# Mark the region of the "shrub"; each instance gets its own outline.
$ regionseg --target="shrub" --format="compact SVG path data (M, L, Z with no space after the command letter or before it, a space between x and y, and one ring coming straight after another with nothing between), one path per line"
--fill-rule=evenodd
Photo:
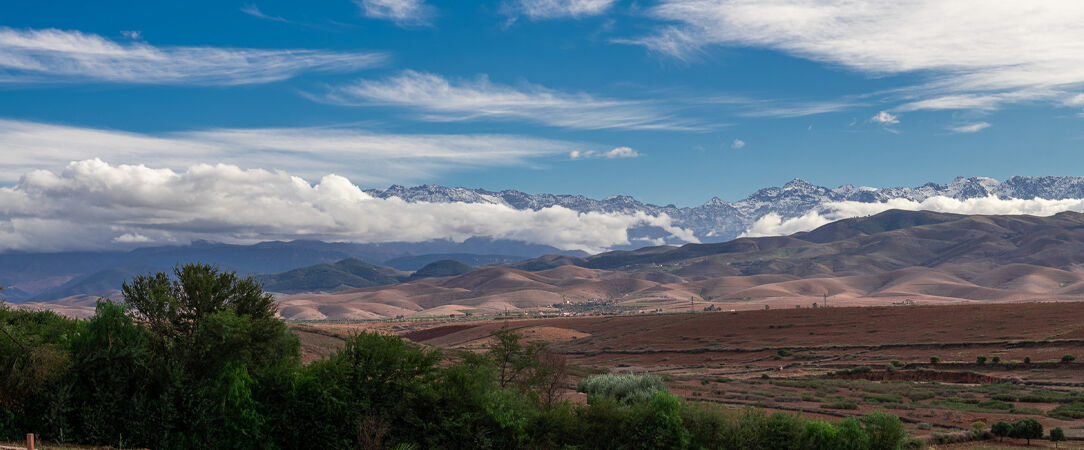
M1032 361L1030 356L1026 356L1023 361L1026 364L1031 364Z
M1074 355L1068 354L1062 356L1061 361L1063 363L1070 363L1074 361L1076 359Z
M896 416L881 412L874 412L862 418L861 420L865 426L865 430L869 438L869 448L872 450L893 450L898 448L900 444L906 436L906 432L900 419Z
M976 363L979 365L985 365L986 361L987 361L987 357L983 355L979 355L976 359Z
M1001 360L1002 359L998 356L993 356L992 358L992 362L995 364L1000 364Z
M904 364L901 361L897 360L894 360L890 361L891 366L896 367L903 367Z
M822 408L831 409L854 410L858 409L858 405L856 402L847 400L839 400L834 402L826 404L821 405Z
M930 359L930 363L933 364L937 364L940 362L941 358L938 356L931 356Z
M1050 417L1065 420L1079 420L1084 419L1084 402L1080 401L1076 401L1070 403L1062 404L1046 413Z
M605 374L587 377L580 380L577 386L577 391L587 394L589 399L593 396L604 396L612 398L623 404L629 404L647 401L658 391L665 391L666 387L661 378L655 375L638 375L628 374L622 375Z
M986 424L983 422L974 422L971 428L968 433L969 437L973 440L981 439L985 436L986 432Z
M917 401L926 400L931 398L936 397L936 393L930 390L920 389L911 389L906 393L906 397L907 397L913 401Z

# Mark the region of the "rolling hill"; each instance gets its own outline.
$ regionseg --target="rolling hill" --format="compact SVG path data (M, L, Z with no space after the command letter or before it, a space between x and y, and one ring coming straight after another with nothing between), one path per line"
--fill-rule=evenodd
M814 230L783 237L743 238L721 243L650 247L632 251L614 251L586 257L546 256L501 267L486 267L463 275L417 280L394 286L370 288L317 297L301 294L282 301L311 317L337 318L332 309L354 304L361 309L395 305L397 315L435 315L552 309L552 304L603 302L626 312L647 309L688 310L690 306L738 309L824 305L870 305L924 303L1012 302L1046 300L1074 300L1084 294L1084 214L1066 212L1048 217L1022 216L976 216L892 210L877 215L834 222Z
M548 310L575 313L602 309L610 313L645 311L687 311L691 308L752 309L822 305L946 304L951 303L1051 301L1077 300L1084 295L1084 214L1067 212L1048 217L963 215L893 210L872 216L837 221L808 232L778 237L742 238L720 243L659 246L587 256L549 255L499 266L472 267L450 260L433 262L414 275L349 259L263 276L269 290L286 294L280 297L280 314L289 320L368 319L404 316L439 316ZM57 304L69 313L83 303L84 295L72 290L71 297Z

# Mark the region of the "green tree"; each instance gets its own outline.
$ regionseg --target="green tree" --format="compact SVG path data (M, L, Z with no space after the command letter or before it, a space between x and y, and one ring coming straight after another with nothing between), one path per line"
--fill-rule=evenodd
M1012 428L1011 424L1005 421L998 421L991 426L991 433L995 436L1000 440L1005 437L1009 437L1012 433Z
M1027 444L1030 445L1030 439L1038 439L1043 437L1043 427L1035 418L1026 418L1015 421L1011 426L1010 437L1017 438L1022 438L1027 440Z
M984 365L987 361L987 357L984 355L979 355L976 359L976 363L979 365Z
M1061 361L1063 363L1070 363L1076 360L1075 356L1070 354L1067 354L1062 356Z
M488 356L498 370L498 382L501 387L515 387L547 407L556 402L563 388L564 379L567 375L567 364L564 357L551 351L545 343L535 342L523 344L521 335L513 330L503 329L492 332L497 341L489 349Z
M836 428L830 423L818 420L812 420L807 422L804 430L801 436L799 448L807 450L833 450L837 448L838 444L838 434Z
M1059 441L1065 441L1066 437L1064 432L1061 427L1056 427L1052 429L1051 428L1049 437L1050 441L1054 442L1057 449Z
M869 448L873 450L889 450L898 449L906 436L906 432L899 418L893 415L878 411L864 416L861 420L865 426L865 430L869 438Z
M164 401L174 406L175 413L163 428L177 430L178 434L170 437L170 446L207 446L230 439L229 434L245 427L244 435L255 436L269 414L279 414L270 407L273 399L281 398L284 383L281 379L298 368L300 355L298 338L277 318L274 300L253 278L240 278L234 273L205 264L194 263L176 267L171 275L161 272L137 277L122 285L122 292L132 317L146 326L157 372L171 389L164 390ZM237 402L234 406L244 408L241 412L222 406L229 401ZM256 446L259 441L246 441Z

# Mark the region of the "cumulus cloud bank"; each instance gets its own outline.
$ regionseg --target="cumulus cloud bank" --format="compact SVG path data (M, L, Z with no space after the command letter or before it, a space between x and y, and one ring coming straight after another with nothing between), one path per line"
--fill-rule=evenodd
M653 216L640 212L630 214L582 213L556 206L535 211L490 204L406 202L397 198L381 199L370 196L341 175L325 175L316 185L282 171L246 170L230 165L194 165L181 172L138 165L112 165L97 159L72 162L61 173L39 170L26 173L16 186L0 188L0 249L51 251L108 247L112 243L182 243L197 239L244 243L269 240L312 239L368 243L400 241L412 242L440 239L460 241L475 236L517 240L594 252L629 242L628 229L646 226L659 227L678 239L697 242L691 231L674 226L666 215Z
M868 216L892 209L911 210L921 210L961 214L1004 215L1022 215L1048 216L1067 211L1084 212L1084 199L1065 199L1059 200L1037 199L1002 199L995 197L975 198L960 200L942 196L928 198L920 202L907 199L894 199L881 203L867 203L850 201L826 203L821 209L809 212L799 217L786 219L774 213L763 216L744 232L740 237L752 237L786 235L811 230L834 221L856 217Z

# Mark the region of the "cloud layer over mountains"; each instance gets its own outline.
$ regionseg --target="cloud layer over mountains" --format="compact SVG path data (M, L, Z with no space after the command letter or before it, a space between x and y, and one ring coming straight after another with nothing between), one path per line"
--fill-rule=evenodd
M475 236L526 241L566 249L600 250L629 242L628 229L649 225L663 229L675 239L696 241L692 232L673 226L666 215L654 216L642 212L630 213L579 212L558 206L535 210L520 210L499 204L406 202L398 198L374 198L342 176L326 175L315 185L287 173L243 169L229 165L195 165L182 172L139 165L111 165L96 159L72 163L60 173L38 170L26 174L15 187L0 188L0 249L59 250L98 248L114 244L185 243L196 238L232 242L303 239L362 242L421 241L441 239L460 241Z
M964 214L1025 214L1048 216L1064 211L1084 212L1084 198L1078 192L1084 178L1015 178L1005 182L989 179L959 179L946 186L930 184L919 188L822 188L797 180L781 188L765 188L743 201L731 204L715 200L696 208L657 207L625 196L596 201L578 196L531 195L513 191L495 193L437 186L364 191L344 176L326 174L315 184L286 172L242 168L232 165L193 165L184 170L109 163L94 159L73 162L60 172L37 170L26 173L15 186L0 188L0 250L56 251L144 245L183 244L198 239L237 243L302 239L367 243L427 241L437 239L460 241L473 237L508 239L592 252L643 245L727 240L736 236L784 235L812 229L838 219L872 215L889 209L924 210Z
M777 213L770 213L757 220L742 236L753 237L787 235L803 231L808 231L837 220L872 215L893 209L920 211L920 210L971 215L1024 215L1049 216L1066 211L1084 212L1084 199L1002 199L994 196L977 198L959 199L942 196L936 196L919 201L901 198L891 199L885 202L868 203L851 201L825 203L821 209L809 212L799 217L785 219Z

